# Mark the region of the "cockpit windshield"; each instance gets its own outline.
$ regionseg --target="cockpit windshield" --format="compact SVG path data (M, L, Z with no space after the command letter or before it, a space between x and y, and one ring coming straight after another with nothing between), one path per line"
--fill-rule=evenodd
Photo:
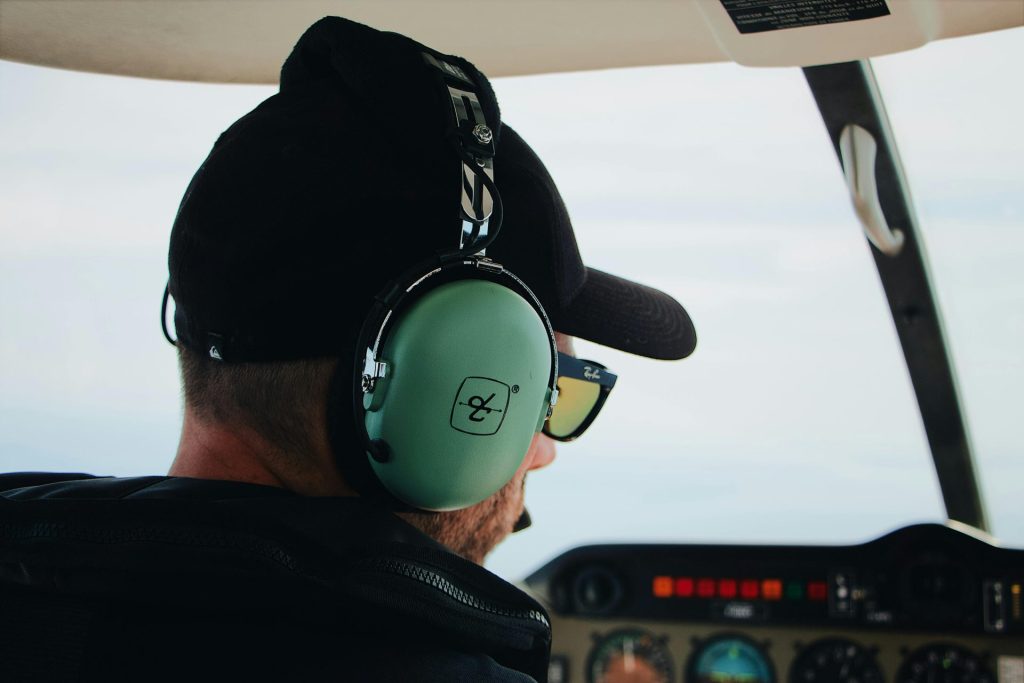
M1020 482L1024 481L1024 464L1019 456L1019 446L1024 440L1024 424L1020 421L1021 389L1024 384L1024 362L1020 350L1024 344L1024 284L1020 266L1024 259L1024 166L1024 136L1018 131L1024 115L1024 88L1015 85L1014 71L1024 62L1024 31L1017 29L932 44L924 49L871 60L884 95L916 204L930 258L934 284L943 313L993 532L1007 544L1024 546L1024 509L1020 504Z
M866 242L852 212L833 150L801 71L711 64L496 79L503 115L541 155L563 192L586 263L669 291L687 307L698 327L698 350L688 361L658 365L580 341L577 353L609 366L620 379L599 420L580 441L561 447L559 464L529 478L527 500L535 526L498 547L489 567L516 579L566 547L595 541L857 542L909 523L946 518L901 350ZM0 321L0 470L56 470L128 475L163 473L171 459L180 419L174 354L161 337L157 316L166 274L166 240L181 193L218 133L274 90L269 87L189 84L74 73L0 62ZM912 188L960 378L984 491L995 533L1011 545L1024 545L1024 512L1018 502L1024 467L1013 447L1022 441L1017 395L1024 380L1020 350L1024 336L1021 223L1024 212L1023 92L1007 82L1023 57L1019 30L933 44L912 52L874 60Z
M584 347L621 374L608 410L617 417L595 425L587 440L564 450L557 474L531 482L529 501L536 510L537 530L555 549L572 532L582 541L647 540L826 543L863 540L905 523L946 519L926 441L888 308L866 242L849 206L840 170L802 75L796 69L757 69L721 64L503 80L503 105L509 121L537 117L526 131L573 159L548 161L566 194L585 256L598 267L633 273L685 301L698 325L699 344L692 361L651 370L623 354ZM993 532L1008 545L1024 545L1024 512L1018 502L1024 470L1014 446L1022 441L1017 396L1024 377L1020 351L1024 337L1021 222L1024 217L1024 137L1016 133L1024 113L1024 92L1005 81L1024 55L1020 29L936 43L917 50L872 60L903 158L951 342ZM578 110L530 105L517 112L516 87L523 96L572 92ZM530 540L524 535L500 547L494 559L518 564Z

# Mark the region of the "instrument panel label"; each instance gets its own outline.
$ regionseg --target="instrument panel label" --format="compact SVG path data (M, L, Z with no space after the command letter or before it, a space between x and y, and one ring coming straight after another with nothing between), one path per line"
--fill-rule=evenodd
M792 28L850 22L890 15L890 11L885 0L719 0L741 34L757 33Z
M1024 683L1024 657L1004 656L1000 656L997 661L998 673L998 679L1000 683Z

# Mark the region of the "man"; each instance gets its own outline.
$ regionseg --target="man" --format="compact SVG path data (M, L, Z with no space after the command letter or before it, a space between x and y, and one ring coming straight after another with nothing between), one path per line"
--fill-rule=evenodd
M0 479L0 678L41 680L264 679L284 680L524 681L545 679L551 631L542 605L478 566L501 539L526 522L522 493L527 473L552 463L553 438L574 439L592 420L611 386L593 366L573 367L571 335L655 358L680 358L692 352L696 336L683 308L665 294L582 266L564 205L540 160L511 128L502 126L490 84L471 64L397 36L329 17L307 31L282 69L281 91L223 133L184 195L172 233L169 264L185 402L182 438L168 477L118 479L17 473ZM376 416L412 366L448 361L392 362L401 327L436 293L453 292L455 314L472 305L460 275L404 300L405 275L423 261L435 263L411 287L465 261L488 294L495 278L512 291L505 267L532 288L544 310L523 286L510 305L531 308L507 330L532 329L544 348L542 365L526 368L545 399L532 407L522 448L497 448L452 467L443 448L400 449ZM442 397L444 438L475 447L520 417L527 385L484 378L492 390L461 391L475 376L460 370L458 395ZM426 504L386 472L409 459L426 459L428 478L465 483L473 490L453 503ZM528 352L517 341L498 352L455 340L453 363L474 352L513 365ZM477 488L462 466L490 475L492 457L509 468L497 486ZM451 125L453 83L466 112L479 100L470 126ZM492 234L483 237L484 194L494 201ZM576 380L593 389L589 402L570 400ZM385 303L380 327L372 323L375 301ZM493 154L496 185L482 175ZM551 392L556 358L560 404ZM512 308L487 325L504 326ZM486 243L488 261L472 254ZM371 352L359 381L368 338Z

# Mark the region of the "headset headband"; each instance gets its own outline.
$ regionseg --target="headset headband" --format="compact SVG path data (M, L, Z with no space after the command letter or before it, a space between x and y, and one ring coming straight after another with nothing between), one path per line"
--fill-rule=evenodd
M463 257L473 255L483 256L486 249L496 238L501 228L502 212L500 197L494 182L495 131L488 123L479 99L475 83L460 67L424 51L423 58L439 78L452 103L453 125L449 128L448 137L462 162L460 207L462 220L458 251L449 256Z
M534 308L544 324L551 347L548 416L557 400L558 357L553 328L546 312L533 291L520 279L501 265L485 257L485 250L499 235L503 216L500 195L494 182L495 136L480 103L475 82L458 66L424 51L424 61L439 78L452 103L453 125L449 128L448 137L461 161L461 197L460 206L462 222L458 249L438 252L434 257L412 267L378 293L357 341L355 365L357 376L353 388L353 402L357 424L362 425L363 400L388 373L388 365L380 356L390 326L404 302L439 283L447 280L454 271L472 269L472 277L497 281L515 291ZM358 429L372 458L380 459L388 457L374 448L362 426Z
M416 265L377 295L374 306L367 318L367 323L377 318L375 335L358 340L356 366L363 368L360 384L363 394L372 391L377 381L386 375L387 369L379 354L386 329L401 301L418 288L439 274L455 267L475 267L481 272L493 276L507 276L515 283L513 287L535 308L545 324L552 345L551 406L557 399L557 357L556 342L550 321L538 298L524 282L501 265L484 257L486 248L496 239L500 231L503 217L500 195L494 182L495 137L478 98L474 81L458 66L424 51L423 59L440 78L452 104L454 126L448 136L462 161L461 203L462 226L458 251L438 253L437 258Z

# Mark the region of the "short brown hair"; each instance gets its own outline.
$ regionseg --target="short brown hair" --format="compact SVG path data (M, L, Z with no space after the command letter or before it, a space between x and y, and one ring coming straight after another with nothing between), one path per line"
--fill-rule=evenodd
M228 364L207 357L179 345L178 352L186 405L201 419L248 427L282 450L299 454L312 452L316 430L325 429L326 403L331 379L338 359L322 358L283 362L245 363Z

